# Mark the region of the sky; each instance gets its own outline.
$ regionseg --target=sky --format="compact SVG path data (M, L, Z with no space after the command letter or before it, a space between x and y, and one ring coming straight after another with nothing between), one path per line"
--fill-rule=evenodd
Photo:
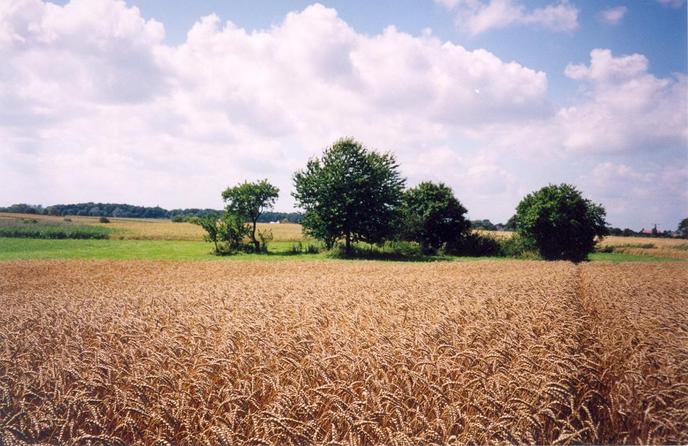
M587 198L606 207L608 223L615 227L674 229L688 214L688 40L686 0L473 0L285 1L79 0L48 2L37 0L0 0L0 207L14 203L49 204L95 201L173 208L222 207L221 190L246 180L268 179L281 189L276 210L293 211L292 174L341 137L353 137L370 149L394 153L409 187L427 180L449 184L472 218L506 222L524 195L549 184L573 183Z

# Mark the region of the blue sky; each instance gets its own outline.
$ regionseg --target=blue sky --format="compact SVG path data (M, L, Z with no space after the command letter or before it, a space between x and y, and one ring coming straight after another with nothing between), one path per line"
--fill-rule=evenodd
M573 182L589 198L606 206L611 225L639 229L658 222L661 229L673 229L688 213L688 145L686 1L676 0L605 1L601 0L483 0L321 1L280 1L74 0L49 4L36 0L10 0L9 8L0 9L0 51L10 63L0 70L0 135L7 142L0 150L0 174L11 180L11 186L0 191L0 204L105 201L172 207L220 207L219 190L245 179L269 178L283 190L277 208L291 210L291 174L339 136L352 135L371 147L395 152L410 186L425 179L447 182L468 209L470 217L506 221L523 195L548 183Z

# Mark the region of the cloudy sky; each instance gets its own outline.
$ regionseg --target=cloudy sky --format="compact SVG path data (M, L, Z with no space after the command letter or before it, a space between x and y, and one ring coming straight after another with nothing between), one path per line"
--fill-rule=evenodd
M474 218L506 221L523 195L549 183L572 182L589 198L606 206L611 225L638 229L658 223L661 229L675 229L680 219L688 216L688 90L686 0L470 0L290 1L76 0L51 3L38 0L0 0L0 206L21 202L48 204L94 201L177 207L222 207L220 191L241 181L268 178L281 189L277 210L292 210L291 174L341 136L353 136L372 149L395 152L410 186L427 179L448 183Z

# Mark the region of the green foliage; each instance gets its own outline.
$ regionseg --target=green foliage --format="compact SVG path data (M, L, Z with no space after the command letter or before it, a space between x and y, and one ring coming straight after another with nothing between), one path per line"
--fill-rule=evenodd
M289 247L288 253L293 254L318 254L320 251L320 247L310 243L306 245L299 241L299 242L294 243Z
M220 249L222 253L230 254L235 252L244 248L243 241L245 237L249 235L250 229L238 215L226 212L222 215L220 219L217 220L217 232L219 241L224 242L224 249Z
M170 220L174 223L176 223L185 222L187 219L188 218L182 215L176 215Z
M447 243L444 252L449 255L464 256L487 256L492 257L503 256L504 252L500 241L494 237L473 232L451 241Z
M386 241L379 245L354 245L348 250L343 247L331 250L328 254L329 257L347 259L389 260L398 261L427 261L435 259L429 256L424 255L419 244L415 242L401 241Z
M22 203L14 204L8 207L0 207L0 212L11 213L36 214L43 214L45 210L41 205L34 205Z
M338 239L345 239L345 252L350 253L352 244L358 241L373 243L380 243L392 235L398 215L404 182L398 171L398 166L392 154L382 154L365 149L361 144L351 139L341 139L324 151L323 157L309 160L305 169L295 173L294 178L295 191L292 193L298 206L306 210L302 223L306 234L323 241L328 249L332 248Z
M196 217L190 220L191 223L198 224L206 231L205 240L214 244L214 253L217 255L231 254L243 248L242 240L249 234L249 229L239 217L233 214L225 213L219 218L212 215L208 215L201 217Z
M606 213L603 207L583 198L579 191L571 185L562 184L560 185L550 185L526 196L517 206L516 221L517 231L525 241L536 247L540 255L547 260L563 259L578 262L586 259L587 255L593 251L596 242L594 238L603 236L608 234L605 219Z
M0 220L0 237L27 238L50 239L107 239L112 232L109 228L85 225L72 224L68 222L61 223L39 222L36 220Z
M503 229L507 231L516 231L516 217L515 215L511 217L507 220L507 222L503 225Z
M435 184L431 182L422 182L417 186L406 191L403 195L401 210L402 215L401 230L401 236L403 240L415 241L419 243L423 252L427 254L433 254L446 243L450 243L465 237L469 230L470 224L464 217L466 210L455 197L451 189L443 183Z
M684 218L679 224L677 230L682 238L688 238L688 218Z
M99 219L99 223L110 223L110 220L106 217L100 217Z
M509 237L499 239L500 244L503 256L515 258L527 258L534 259L539 257L535 246L528 240L522 237L517 233Z
M265 179L258 182L252 183L247 181L236 186L228 188L221 194L226 204L226 209L227 213L231 214L244 221L250 222L251 226L249 234L256 252L261 251L261 245L256 236L257 222L262 213L268 209L271 209L278 197L279 190Z
M220 254L219 241L219 236L218 219L213 216L204 216L202 217L196 217L190 220L191 223L196 224L202 227L207 233L203 239L214 244L214 250L215 254Z

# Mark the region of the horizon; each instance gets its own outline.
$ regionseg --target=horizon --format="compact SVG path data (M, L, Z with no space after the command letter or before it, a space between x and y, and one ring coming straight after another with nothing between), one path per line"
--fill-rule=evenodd
M505 223L523 196L548 184L573 183L589 200L604 205L610 227L675 229L688 212L688 50L685 0L652 0L640 3L584 0L482 0L471 2L453 0L382 2L367 6L365 2L215 2L83 0L53 2L11 0L8 7L0 8L0 47L9 63L0 72L0 135L6 143L0 149L1 203L64 204L86 202L116 203L169 209L222 208L221 190L238 182L266 178L281 189L275 212L297 212L290 195L292 174L338 138L350 135L371 149L394 152L408 188L425 180L447 183L468 211L468 219Z

